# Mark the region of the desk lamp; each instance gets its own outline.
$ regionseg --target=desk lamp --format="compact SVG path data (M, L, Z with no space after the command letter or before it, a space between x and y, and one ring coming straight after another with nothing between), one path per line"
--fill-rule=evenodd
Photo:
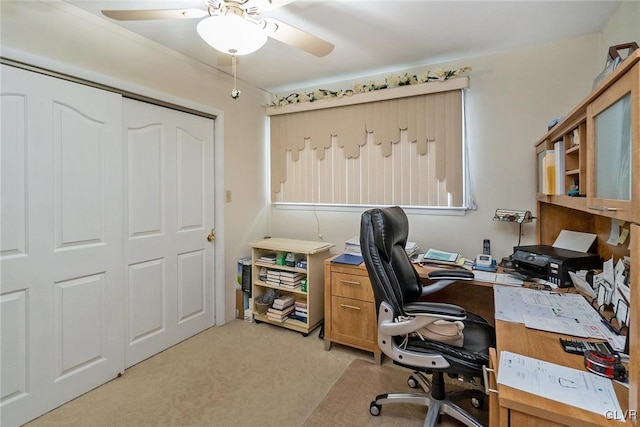
M535 218L530 211L519 210L503 209L497 209L492 220L497 221L515 223L519 224L518 242L518 246L520 246L522 233L522 223L530 223ZM511 256L503 258L500 264L503 267L511 267Z

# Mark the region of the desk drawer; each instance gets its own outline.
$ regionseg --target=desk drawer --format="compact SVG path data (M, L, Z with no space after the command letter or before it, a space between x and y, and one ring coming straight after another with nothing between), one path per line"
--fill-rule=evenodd
M370 302L374 302L374 297L370 281L368 276L364 276L340 273L332 273L331 277L332 283L332 289L331 294L334 296L338 296Z
M374 350L376 342L376 320L374 303L352 299L333 296L331 301L332 307L332 336L336 341L368 350Z

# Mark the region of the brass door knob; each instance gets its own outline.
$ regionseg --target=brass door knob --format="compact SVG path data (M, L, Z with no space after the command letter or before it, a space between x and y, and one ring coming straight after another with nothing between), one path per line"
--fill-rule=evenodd
M214 228L213 230L212 228L209 234L208 233L207 240L210 242L212 242L215 238Z

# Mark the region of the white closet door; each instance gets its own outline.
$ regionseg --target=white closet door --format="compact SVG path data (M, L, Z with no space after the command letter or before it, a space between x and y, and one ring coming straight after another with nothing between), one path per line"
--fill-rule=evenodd
M124 121L126 153L125 204L125 240L126 278L128 298L126 365L128 367L214 325L214 244L206 239L214 223L213 120L141 102L124 99Z
M124 338L123 217L122 192L123 184L122 101L119 95L2 65L1 84L1 228L0 247L1 377L0 424L7 426L19 425L115 377L124 370Z

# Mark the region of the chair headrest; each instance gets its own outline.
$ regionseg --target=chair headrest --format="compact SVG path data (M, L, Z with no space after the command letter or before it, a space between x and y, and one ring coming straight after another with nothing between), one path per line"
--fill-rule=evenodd
M373 209L370 211L372 223L374 231L374 240L376 246L386 260L390 260L393 247L398 245L405 249L408 233L408 220L404 211L398 206L393 207Z

